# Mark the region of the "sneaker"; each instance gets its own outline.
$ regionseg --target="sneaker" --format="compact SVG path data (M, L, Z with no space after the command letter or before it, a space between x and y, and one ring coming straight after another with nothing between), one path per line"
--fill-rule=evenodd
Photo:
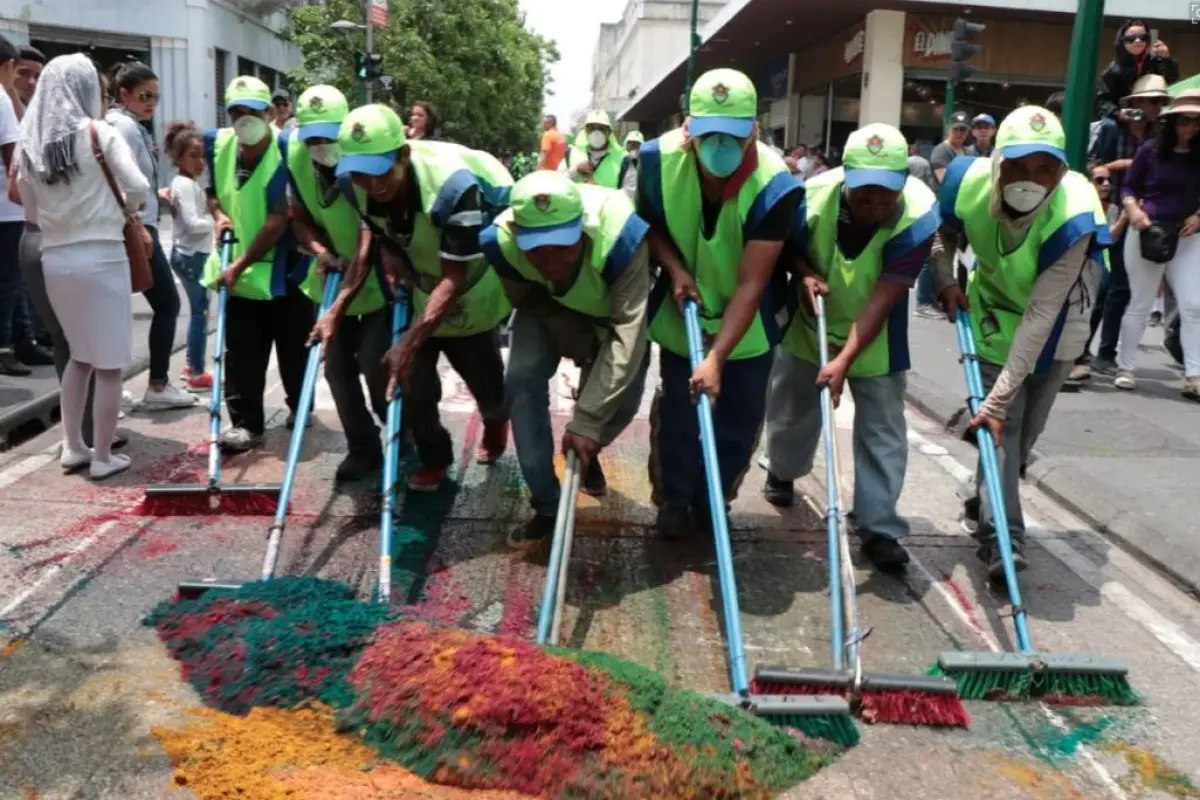
M535 514L529 521L513 529L509 534L506 541L509 547L519 550L534 551L544 548L552 541L556 521L555 517L539 515Z
M131 465L131 458L125 455L113 453L107 462L102 462L95 460L91 461L89 470L90 478L95 481L104 480L128 469Z
M1194 401L1200 401L1200 378L1186 378L1181 388L1181 394L1186 399Z
M988 579L993 582L1005 582L1003 562L998 550L993 544L982 546L977 553L978 557L986 564L986 570ZM1015 569L1018 573L1024 571L1028 566L1028 562L1023 552L1025 544L1018 540L1013 540L1013 560Z
M435 492L440 489L447 476L447 467L424 467L408 479L408 488L413 491L424 492Z
M197 405L200 399L192 394L180 390L168 383L160 391L148 387L143 397L141 405L144 410L150 411L188 408Z
M763 496L769 503L778 507L788 507L794 504L794 485L792 481L787 481L768 472L762 491Z
M221 437L220 445L223 450L234 453L243 453L260 446L264 440L264 434L255 434L244 428L237 427L224 432Z
M213 377L209 372L204 372L197 375L187 376L185 384L188 390L192 392L204 392L211 391L213 384Z
M1069 374L1068 381L1084 381L1090 379L1092 375L1092 368L1090 364L1084 363L1075 365Z
M14 377L25 377L32 374L32 370L20 362L16 357L11 350L0 351L0 375L4 375Z
M910 560L910 556L901 544L896 540L889 537L878 535L871 535L862 543L862 552L877 570L887 573L903 572Z
M1150 315L1148 321L1148 327L1162 327L1163 316L1162 312L1158 311L1153 311Z
M351 451L339 464L335 473L335 481L340 483L361 481L376 474L383 466L383 456L381 451L361 452Z
M945 315L935 307L931 305L924 305L922 306L918 306L915 312L916 316L928 319L944 319Z
M694 529L691 511L687 506L665 505L659 509L656 519L656 530L659 536L668 541L677 541L687 538L692 535Z
M23 364L30 367L39 366L51 366L55 363L52 351L32 341L27 341L17 345L13 351L16 358Z
M972 497L964 501L963 510L960 520L963 530L967 533L973 536L977 535L979 530L980 500L978 497Z
M1116 374L1118 370L1117 366L1114 361L1108 359L1097 357L1092 361L1091 365L1093 373L1105 376L1111 376Z
M608 487L607 480L599 460L597 459L591 463L581 480L581 491L586 494L593 497L604 497L607 493Z
M480 464L492 464L500 458L507 449L509 425L507 421L500 423L485 424L481 442L476 454L476 461Z
M190 378L192 374L192 370L190 366L186 365L182 367L180 374L181 380L186 383L186 381Z
M1060 392L1070 393L1074 393L1082 391L1084 385L1083 381L1068 377L1063 383L1060 388Z
M1131 370L1120 370L1116 375L1113 382L1115 387L1122 390L1131 391L1136 388L1136 380Z

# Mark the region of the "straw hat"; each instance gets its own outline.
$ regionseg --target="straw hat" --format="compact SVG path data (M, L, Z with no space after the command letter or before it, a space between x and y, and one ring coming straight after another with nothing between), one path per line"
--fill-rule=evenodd
M1167 81L1162 76L1155 74L1147 74L1140 77L1136 80L1132 88L1131 94L1120 99L1123 105L1134 99L1169 99L1168 86Z
M1162 116L1177 114L1191 114L1200 115L1200 89L1189 89L1183 91L1173 99L1169 107L1161 112Z

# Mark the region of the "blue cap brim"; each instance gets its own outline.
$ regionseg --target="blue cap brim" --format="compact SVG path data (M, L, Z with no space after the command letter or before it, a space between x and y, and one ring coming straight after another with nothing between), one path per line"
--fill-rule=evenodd
M263 101L251 99L240 99L226 104L226 110L228 111L238 107L243 107L258 111L264 111L269 108L269 104Z
M337 164L335 173L337 177L344 177L353 173L365 174L373 176L385 175L395 164L394 154L390 153L384 154L366 154L342 155Z
M868 186L878 186L893 191L902 191L908 176L908 170L852 169L845 170L844 185L848 189L855 189Z
M733 117L691 117L688 123L688 135L695 138L715 133L724 133L739 139L749 137L752 133L755 120L751 118Z
M298 130L298 134L301 141L306 141L313 138L322 138L336 141L340 130L340 123L330 122L320 122L299 126Z
M582 235L583 222L582 217L572 221L551 226L532 228L517 226L515 236L517 245L520 250L526 251L545 246L569 247L577 243Z
M1004 147L1000 154L1006 159L1016 159L1037 153L1045 153L1053 156L1065 164L1067 160L1064 150L1051 145L1038 143L1029 144L1017 144Z

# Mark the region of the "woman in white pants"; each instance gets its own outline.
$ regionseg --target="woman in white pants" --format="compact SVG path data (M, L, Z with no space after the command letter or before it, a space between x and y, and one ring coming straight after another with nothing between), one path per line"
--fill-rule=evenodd
M1115 387L1131 391L1136 386L1134 369L1139 347L1164 274L1174 293L1179 308L1185 377L1181 390L1185 398L1200 402L1200 236L1195 235L1200 231L1200 91L1192 90L1182 92L1162 114L1162 127L1156 140L1145 143L1135 156L1122 186L1121 199L1132 229L1124 244L1125 265L1132 296L1122 321ZM1144 257L1143 234L1156 224L1167 231L1178 231L1178 245L1170 259L1161 264Z
M27 214L41 227L44 274L48 297L70 347L70 359L61 378L64 439L60 459L63 469L71 471L87 466L93 479L105 479L130 467L129 457L111 452L122 397L122 370L132 362L132 307L130 267L124 247L125 213L141 207L151 189L124 140L105 122L101 78L89 57L79 53L56 58L48 62L21 126L18 186ZM89 382L95 376L93 407L94 449L89 451L81 434ZM124 209L118 202L92 149L95 140L124 196Z

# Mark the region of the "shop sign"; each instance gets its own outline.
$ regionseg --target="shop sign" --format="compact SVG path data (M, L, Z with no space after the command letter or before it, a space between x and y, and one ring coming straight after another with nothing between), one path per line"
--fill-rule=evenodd
M865 29L858 29L847 42L844 49L844 61L846 65L850 65L860 57L862 56L865 49Z
M913 51L924 58L938 58L950 56L953 36L952 31L930 31L918 29L914 34L913 43Z

